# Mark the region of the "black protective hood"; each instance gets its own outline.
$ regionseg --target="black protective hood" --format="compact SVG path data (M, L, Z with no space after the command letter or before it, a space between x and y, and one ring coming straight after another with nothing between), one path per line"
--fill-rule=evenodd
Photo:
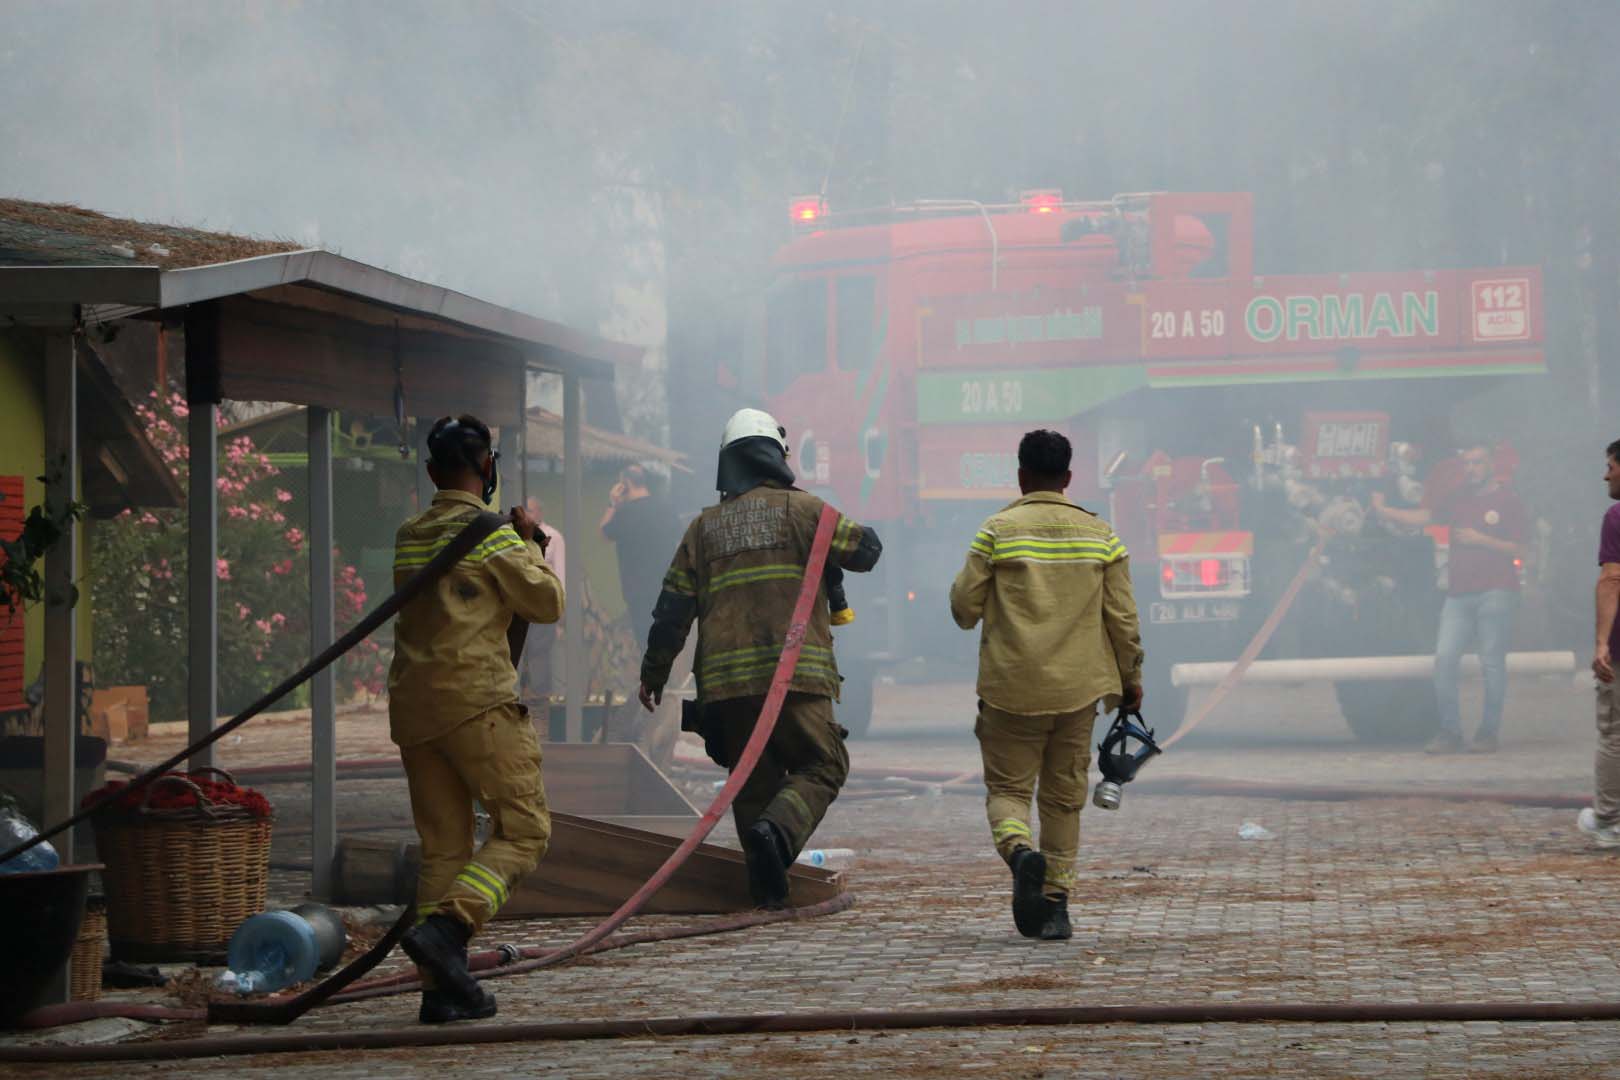
M734 498L766 482L773 482L783 487L791 487L797 478L787 464L784 450L776 440L765 436L751 436L737 441L719 451L716 486L723 499Z

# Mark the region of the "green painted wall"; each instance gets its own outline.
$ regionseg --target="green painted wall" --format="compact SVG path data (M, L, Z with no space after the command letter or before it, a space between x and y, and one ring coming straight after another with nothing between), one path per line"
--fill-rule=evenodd
M38 340L15 333L0 331L0 474L23 475L26 506L31 507L43 500L43 486L37 479L43 471L45 434L43 417L44 375L42 356ZM43 659L44 614L36 608L24 614L25 679L30 681L38 675ZM89 545L81 542L79 572L81 599L77 609L78 656L81 660L91 657L92 634L86 557Z

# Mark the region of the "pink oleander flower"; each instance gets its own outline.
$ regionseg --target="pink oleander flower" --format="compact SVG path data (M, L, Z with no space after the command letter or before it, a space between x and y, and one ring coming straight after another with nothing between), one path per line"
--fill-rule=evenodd
M216 564L218 580L231 580L230 573L230 566L228 560L224 558L218 558Z
M291 527L285 532L284 537L289 544L295 547L301 547L304 541L304 535L302 531L296 527Z
M277 488L275 491L275 496L278 502L284 503L291 502L293 497L291 493L283 489Z

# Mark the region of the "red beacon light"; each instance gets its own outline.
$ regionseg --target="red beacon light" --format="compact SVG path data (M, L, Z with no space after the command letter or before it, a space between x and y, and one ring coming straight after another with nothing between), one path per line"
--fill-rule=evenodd
M1056 212L1062 207L1063 197L1061 189L1033 189L1020 192L1020 203L1033 213L1047 214Z
M790 217L793 225L807 225L815 223L825 216L827 212L826 200L819 196L805 196L793 200L790 205Z

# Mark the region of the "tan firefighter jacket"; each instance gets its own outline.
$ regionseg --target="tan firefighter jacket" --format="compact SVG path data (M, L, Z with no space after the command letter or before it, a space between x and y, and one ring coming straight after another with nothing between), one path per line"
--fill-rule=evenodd
M1112 709L1123 686L1140 686L1143 654L1125 547L1105 522L1056 493L1038 492L1022 497L985 521L976 535L950 593L951 613L960 627L971 630L982 618L977 695L987 703L1006 712L1033 715L1067 712L1105 698L1104 709Z
M706 702L766 694L783 647L824 501L806 492L765 484L703 510L687 529L664 579L642 665L642 681L650 690L661 691L695 617L699 626L694 666L700 701ZM834 657L825 587L818 591L791 690L837 698L841 681ZM871 570L882 550L874 531L839 515L827 561L857 572Z
M475 547L460 563L401 609L395 625L395 651L388 679L391 736L398 746L411 746L438 737L494 706L517 702L516 677L506 634L514 614L532 623L554 623L562 616L564 587L533 541L524 542L511 525L504 525ZM396 589L425 564L486 507L477 496L461 491L439 491L426 511L408 520L397 532L393 572Z

